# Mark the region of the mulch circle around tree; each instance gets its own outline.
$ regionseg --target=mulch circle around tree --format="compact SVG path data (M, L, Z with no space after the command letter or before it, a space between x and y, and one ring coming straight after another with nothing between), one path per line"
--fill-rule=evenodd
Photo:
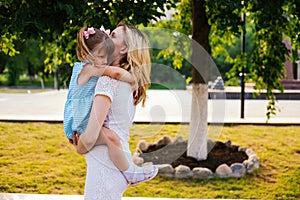
M144 162L153 162L153 164L171 164L175 168L180 165L184 165L189 167L192 169L196 167L204 167L209 169L214 172L218 166L225 163L229 166L234 163L243 163L243 161L249 159L245 152L238 151L239 146L233 145L229 145L222 142L217 141L213 147L209 152L206 160L198 161L196 159L187 156L187 142L177 143L173 143L163 146L159 146L155 144L151 144L146 151L143 151L140 155L144 160Z

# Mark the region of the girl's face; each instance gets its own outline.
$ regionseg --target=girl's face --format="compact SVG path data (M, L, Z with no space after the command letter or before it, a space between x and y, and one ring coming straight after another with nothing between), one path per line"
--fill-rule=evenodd
M108 58L105 50L101 50L97 52L94 55L95 60L94 61L95 66L99 67L99 66L103 65L107 65L108 63Z
M127 48L124 41L125 35L124 27L122 26L120 26L113 30L110 36L112 41L113 41L115 48L114 53L113 51L112 57L117 58L121 55L119 54L123 54L127 52Z

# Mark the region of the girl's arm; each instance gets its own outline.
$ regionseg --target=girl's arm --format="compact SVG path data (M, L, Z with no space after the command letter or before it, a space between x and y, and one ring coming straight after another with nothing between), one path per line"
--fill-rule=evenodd
M93 66L90 64L86 64L83 68L79 75L77 79L77 84L81 86L82 86L87 83L92 76L99 76L103 75L103 74L105 70L105 69L101 67L102 68L97 68Z
M103 76L101 75L109 76L114 79L120 80L126 82L131 83L134 81L133 78L129 72L119 67L111 66L107 66L95 67L90 64L88 64L83 67L83 68L77 79L77 84L81 86L87 83L89 79L93 76Z
M105 69L103 75L109 76L114 79L120 80L125 82L132 83L134 81L132 75L126 70L122 68L114 66L106 66L104 67Z
M93 105L91 111L89 121L86 129L84 133L81 134L78 140L77 151L80 154L84 154L92 148L96 143L98 138L105 119L109 109L111 105L111 101L109 97L104 95L96 95L94 99Z

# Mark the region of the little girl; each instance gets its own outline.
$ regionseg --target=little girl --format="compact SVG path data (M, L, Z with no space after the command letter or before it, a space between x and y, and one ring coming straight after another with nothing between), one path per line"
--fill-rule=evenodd
M76 49L77 57L82 62L76 62L73 68L67 99L64 110L64 132L71 144L77 143L77 136L84 132L87 126L94 97L94 90L98 80L98 76L106 75L119 80L131 83L134 80L129 72L119 67L107 66L108 62L108 56L112 54L114 50L114 44L105 32L95 28L82 27L77 36L77 45ZM122 173L129 184L134 186L152 179L157 175L157 167L153 166L141 167L136 166L127 160L125 155L122 150L122 146L118 136L115 132L102 126L101 133L94 133L99 135L103 144L107 145L110 158L115 165Z

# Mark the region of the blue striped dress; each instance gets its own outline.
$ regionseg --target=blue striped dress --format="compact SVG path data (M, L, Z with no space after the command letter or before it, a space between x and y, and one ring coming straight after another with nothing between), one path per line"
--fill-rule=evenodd
M89 119L90 113L94 98L94 91L99 77L97 76L91 77L85 85L81 86L77 85L77 80L78 76L86 63L84 62L76 62L73 68L67 98L64 109L64 119L63 123L64 127L64 133L68 139L72 139L72 135L74 131L81 133L85 131Z

